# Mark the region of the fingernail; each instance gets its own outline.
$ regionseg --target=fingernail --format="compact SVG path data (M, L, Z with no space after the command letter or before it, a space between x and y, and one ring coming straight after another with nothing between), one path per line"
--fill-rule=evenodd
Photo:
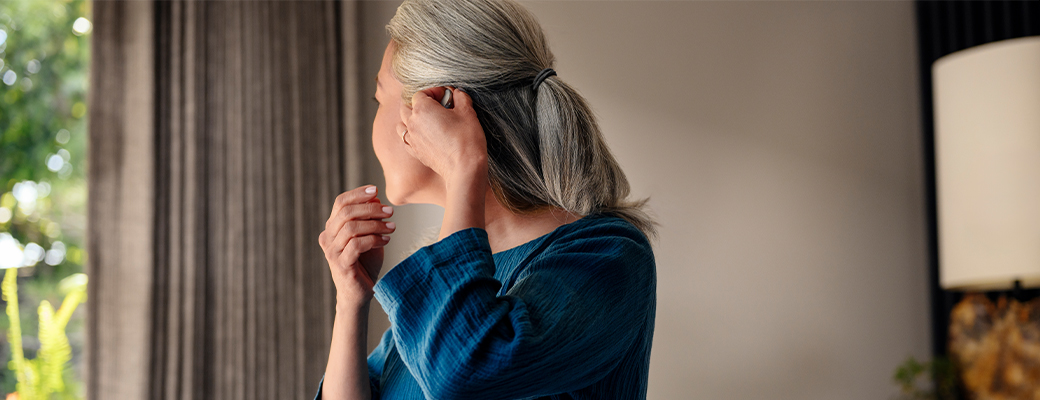
M369 187L365 189L365 192L369 194L372 194L376 192L376 187L374 186L369 186Z
M393 210L392 207L388 206L385 206L381 208L383 212L388 214L392 214Z
M381 237L384 242L386 242L390 240L390 237L385 235L384 235Z
M387 222L386 225L386 227L390 229L394 229L396 226L397 225L393 222Z

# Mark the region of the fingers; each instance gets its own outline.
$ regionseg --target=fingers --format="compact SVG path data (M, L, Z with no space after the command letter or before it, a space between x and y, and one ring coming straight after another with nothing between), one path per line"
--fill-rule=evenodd
M431 87L422 90L416 93L422 93L431 99L439 103L441 102L443 97L445 94L445 89L449 89L451 87ZM415 96L413 96L413 107L414 105Z
M340 194L335 200L330 215L330 219L335 216L342 207L348 204L351 204L367 202L376 197L377 189L374 185L365 185Z
M415 151L416 150L413 145L415 140L420 139L414 134L410 132L406 132L407 126L402 122L398 122L395 128L402 142L407 153L414 158L419 159Z
M458 88L453 88L452 91L453 101L455 105L455 108L460 108L464 109L468 108L472 108L472 100L470 96L465 92Z
M395 222L388 222L368 220L354 220L345 222L335 237L327 248L326 255L339 257L339 253L350 249L353 245L355 250L357 245L348 244L355 240L369 236L378 237L383 244L388 243L389 236L385 241L381 237L393 232L396 229Z
M326 231L322 231L320 235L319 236L319 243L320 247L324 250L327 246L326 245L326 241L331 239L327 230Z
M338 232L346 221L355 220L371 220L387 218L391 217L394 209L390 206L383 206L376 197L374 199L364 203L356 204L349 204L340 209L340 211L326 222L325 230L331 232Z
M406 144L408 144L406 137L406 131L407 127L403 121L399 121L395 126L395 129L400 139Z
M452 87L430 87L414 93L411 100L411 107L402 105L399 109L400 117L400 122L395 126L396 131L404 143L410 145L406 131L412 123L412 118L419 114L424 114L434 109L441 110L446 109L441 103L441 98L446 95L445 89L452 89L452 103L455 104L454 95L462 92ZM423 115L417 118L425 118Z
M453 104L455 102L454 97L461 91L452 87L443 86L427 88L416 92L412 95L411 108L402 106L400 110L402 121L407 122L413 113L418 110L422 110L427 107L431 107L435 105L437 109L446 109L441 103L441 99L445 96L445 89L452 89Z
M341 253L335 255L340 261L340 265L352 265L357 262L360 255L374 248L385 246L389 240L389 236L371 235L367 235L352 239L347 245ZM368 272L361 268L361 270L367 274Z
M420 94L417 92L412 98L412 102L410 107L402 103L399 109L400 118L402 122L407 122L410 118L412 113L412 109L416 106L416 97Z
M411 109L420 109L423 107L429 106L435 103L441 108L445 108L440 105L439 98L436 94L435 91L439 90L443 95L444 87L431 87L417 92L413 94L411 105Z

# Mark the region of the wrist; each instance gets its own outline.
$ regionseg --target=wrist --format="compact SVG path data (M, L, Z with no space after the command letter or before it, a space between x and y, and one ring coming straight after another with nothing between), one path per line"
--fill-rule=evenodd
M457 164L445 179L445 184L450 189L459 189L460 187L487 186L488 170L486 157L473 157L466 160L468 161Z
M485 205L489 182L486 162L482 162L482 159L471 160L472 164L466 167L460 168L445 180L447 195L444 206L445 212L438 241L460 230L473 227L480 228L485 228Z
M356 299L346 299L337 296L337 300L335 309L337 314L350 315L367 314L370 308L371 298L364 299L360 300Z

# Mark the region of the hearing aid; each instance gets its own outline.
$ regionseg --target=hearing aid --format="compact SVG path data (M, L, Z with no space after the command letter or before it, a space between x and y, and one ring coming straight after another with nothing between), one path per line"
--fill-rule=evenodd
M445 88L445 92L444 95L441 100L441 104L446 108L452 108L453 104L452 99L452 93L451 89Z

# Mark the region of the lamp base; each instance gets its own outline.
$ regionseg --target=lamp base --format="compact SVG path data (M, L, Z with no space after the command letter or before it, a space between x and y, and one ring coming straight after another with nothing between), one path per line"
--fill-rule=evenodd
M982 294L972 293L966 295L953 309L950 316L949 351L969 399L1040 399L1040 298L1024 303L1001 296L995 305Z

